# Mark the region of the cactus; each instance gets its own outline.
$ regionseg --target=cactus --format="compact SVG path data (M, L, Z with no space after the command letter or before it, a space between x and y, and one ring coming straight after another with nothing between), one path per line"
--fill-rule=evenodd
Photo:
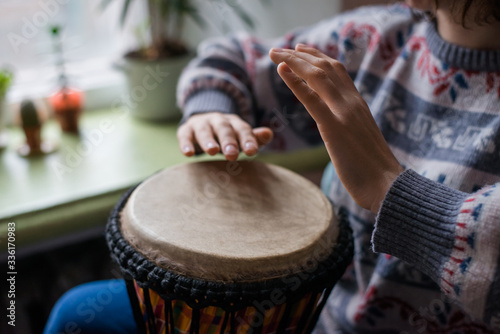
M20 111L21 123L23 127L33 127L40 126L41 122L39 118L38 112L36 108L34 103L30 100L24 100L21 102Z

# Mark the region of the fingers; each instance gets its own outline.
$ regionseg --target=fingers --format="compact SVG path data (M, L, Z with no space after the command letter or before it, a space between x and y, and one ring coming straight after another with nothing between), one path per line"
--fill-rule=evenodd
M342 83L351 85L355 88L354 84L345 67L342 63L329 57L317 49L308 46L303 44L296 44L296 50L323 60L329 62L325 67L330 67L334 69L336 75L340 78ZM320 66L325 64L318 61L317 64Z
M220 148L214 136L214 133L210 124L197 123L192 129L194 136L194 140L196 141L203 151L210 155L214 155L220 152Z
M218 115L213 117L211 125L213 130L214 135L220 145L223 154L225 155L226 159L231 161L236 160L240 152L236 133L228 119L222 115Z
M318 124L328 124L331 122L333 115L329 108L313 89L312 89L298 76L294 73L286 63L281 63L278 67L278 73L286 84L311 115Z
M289 49L274 48L270 50L270 57L277 65L285 60L279 58L280 56L285 58L290 57L298 57L303 59L318 67L328 70L329 68L334 69L337 74L340 74L340 72L346 72L345 68L342 63L326 55L319 50L308 46L303 44L296 44L295 50Z
M274 48L270 52L270 56L273 61L278 64L282 62L286 63L293 72L302 79L306 81L307 85L315 91L330 107L334 109L338 101L341 101L345 91L355 89L355 87L344 66L339 62L325 55L318 50L299 44L295 50Z
M188 121L179 127L177 134L180 149L184 155L189 157L198 152L205 152L212 155L222 152L228 161L237 160L240 150L249 156L255 155L258 151L259 147L268 143L272 139L273 135L271 129L267 128L259 128L252 130L251 126L236 115L231 115L215 112L200 114L191 116Z
M335 75L333 70L327 70L312 63L310 59L304 59L312 57L316 60L317 58L302 52L286 50L280 51L271 51L271 58L272 60L279 63L283 62L287 64L288 66L297 76L306 81L307 85L324 98L326 102L334 102L336 98L341 98L336 87L334 83L341 80Z
M252 129L249 124L245 122L239 118L231 118L231 124L234 130L238 140L241 149L246 155L250 156L255 155L258 151L259 145L257 140L252 131Z
M260 127L252 130L255 137L259 146L263 146L269 143L273 138L273 133L271 129L267 127Z
M183 124L178 128L177 133L177 137L179 145L181 151L185 156L190 157L194 155L195 153L195 149L194 144L192 127L189 126L185 124Z

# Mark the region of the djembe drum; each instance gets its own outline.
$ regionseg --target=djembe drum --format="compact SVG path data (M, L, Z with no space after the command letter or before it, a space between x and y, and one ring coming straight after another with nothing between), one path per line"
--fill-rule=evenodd
M249 161L237 162L215 161L180 165L159 172L125 194L113 211L106 228L106 235L112 255L122 269L139 331L145 333L307 333L312 330L331 290L351 261L353 249L351 231L345 218L336 216L329 201L314 184L302 177L281 167Z

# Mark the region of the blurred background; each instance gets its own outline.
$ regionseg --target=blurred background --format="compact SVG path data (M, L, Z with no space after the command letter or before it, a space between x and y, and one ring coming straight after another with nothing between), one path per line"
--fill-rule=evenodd
M156 50L149 47L154 41L150 28L158 18L151 11L146 0L0 0L0 269L7 274L7 225L15 222L16 327L7 326L3 312L0 333L40 333L54 303L65 291L78 284L94 280L120 277L119 273L110 259L103 232L108 214L125 190L162 168L188 161L178 152L175 131L181 113L177 110L169 117L158 116L153 109L148 117L144 111L152 104L139 104L155 93L143 87L145 75L160 82L156 65L140 60ZM385 1L321 0L192 0L185 14L184 29L176 37L186 43L189 60L200 41L210 37L246 31L263 38L278 37L295 28L312 24L359 5L379 3ZM264 155L258 159L282 165L299 172L317 183L329 158L321 146L318 150L280 155ZM162 72L173 78L186 63L178 58ZM7 284L1 283L0 308L5 310L10 300L7 296ZM137 68L147 69L141 74L134 74ZM175 81L168 85L175 90ZM134 75L140 82L134 84Z
M124 0L112 1L103 9L105 1L99 0L80 1L72 0L1 0L0 5L0 67L8 67L15 72L14 82L8 94L8 102L18 102L25 97L37 97L48 96L56 87L58 74L55 70L56 54L54 54L50 31L51 25L61 25L65 59L68 74L76 86L87 92L85 102L87 109L108 107L124 86L124 79L120 72L113 69L112 64L128 51L138 47L140 43L149 38L144 27L147 23L147 2L139 0L131 1L129 12L123 26L119 25L123 7ZM249 1L227 0L193 1L204 22L202 27L196 24L191 17L187 17L182 37L193 49L202 40L208 37L221 35L242 30L251 31L257 36L266 37L277 37L294 28L311 24L338 12L341 7L340 1L324 0L316 0L307 3L299 0L255 0ZM244 23L233 10L234 6L239 6L245 10L254 23L253 29Z

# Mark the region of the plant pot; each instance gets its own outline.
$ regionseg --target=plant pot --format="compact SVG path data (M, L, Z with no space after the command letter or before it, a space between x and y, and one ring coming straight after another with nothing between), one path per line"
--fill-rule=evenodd
M41 148L42 141L41 138L41 125L36 125L38 126L23 126L23 130L25 134L26 138L26 143L29 147L29 149L31 153L36 154L42 151Z
M167 59L155 60L144 60L134 57L125 57L115 66L125 73L127 84L127 93L122 101L129 109L131 114L136 117L147 120L156 121L171 121L181 119L181 113L176 104L176 88L178 79L183 69L193 57L192 53Z
M49 97L49 101L53 109L56 118L64 132L69 133L79 133L78 125L78 121L82 108L82 94L80 91L67 87L62 88L56 93Z
M24 126L22 127L25 134L26 140L24 144L19 147L17 151L21 156L29 158L30 157L43 155L53 153L57 148L55 143L48 141L43 141L41 136L42 126L40 125L35 125L33 126Z

